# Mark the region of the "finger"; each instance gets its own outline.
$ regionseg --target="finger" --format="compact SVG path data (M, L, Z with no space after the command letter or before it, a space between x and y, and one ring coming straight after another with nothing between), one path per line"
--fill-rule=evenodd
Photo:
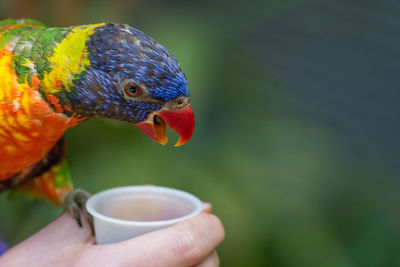
M218 255L215 250L214 251L210 253L207 257L198 264L197 264L193 267L217 267L221 264L220 263Z
M119 264L126 266L191 266L199 262L215 249L224 238L225 233L221 222L217 217L211 214L203 213L191 219L176 224L170 227L149 233L126 241L114 244L97 246L95 248L102 251L95 253L97 256L101 255L107 262L112 254L113 259L120 259Z
M207 202L203 202L203 212L207 213L211 213L212 211L212 204Z
M94 242L90 227L86 221L83 221L83 227L79 227L74 218L69 213L65 213L41 230L22 242L12 248L5 254L1 256L0 266L31 266L28 264L34 262L34 266L54 266L54 259L59 257L61 258L65 257L63 261L66 266L72 266L67 264L67 260L75 259L80 252L89 250ZM3 262L9 262L9 264L2 265ZM44 258L43 255L49 255ZM92 265L84 265L88 267ZM29 259L28 263L25 262Z
M86 220L82 220L82 227L79 227L75 220L69 213L66 212L51 223L27 240L31 239L35 239L43 240L44 243L49 244L54 244L53 240L57 240L57 243L71 243L90 244L94 244L94 239L91 232L90 227Z

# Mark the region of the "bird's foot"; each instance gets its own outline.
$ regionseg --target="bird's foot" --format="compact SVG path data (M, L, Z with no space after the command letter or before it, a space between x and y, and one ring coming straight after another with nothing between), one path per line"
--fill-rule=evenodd
M65 194L62 199L61 202L62 207L72 215L76 220L79 226L82 227L81 215L81 211L82 213L89 224L94 234L93 218L87 211L85 206L86 202L89 198L91 195L86 191L82 189L76 189L72 191Z

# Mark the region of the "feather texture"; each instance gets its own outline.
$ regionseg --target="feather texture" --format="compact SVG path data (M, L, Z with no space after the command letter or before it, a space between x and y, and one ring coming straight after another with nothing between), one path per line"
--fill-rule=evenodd
M126 25L107 23L59 28L46 27L40 22L26 19L0 21L0 180L0 191L18 185L22 191L44 196L53 203L58 203L64 191L73 189L66 174L64 161L48 161L66 130L80 122L92 117L102 117L137 123L152 119L155 113L169 108L177 109L176 103L189 103L189 95L187 81L176 59L162 46L142 32ZM133 82L141 87L141 96L131 97L125 91L126 85ZM58 158L63 158L63 149Z

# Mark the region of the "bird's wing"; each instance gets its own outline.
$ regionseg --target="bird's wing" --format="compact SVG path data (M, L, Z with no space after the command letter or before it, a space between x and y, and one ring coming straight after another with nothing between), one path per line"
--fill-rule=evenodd
M39 162L31 166L24 169L24 170L10 178L0 182L0 192L11 188L11 196L15 195L24 194L34 197L44 198L55 204L59 204L62 197L66 192L70 192L73 188L67 164L65 158L65 146L64 137L62 137L54 146L50 152Z

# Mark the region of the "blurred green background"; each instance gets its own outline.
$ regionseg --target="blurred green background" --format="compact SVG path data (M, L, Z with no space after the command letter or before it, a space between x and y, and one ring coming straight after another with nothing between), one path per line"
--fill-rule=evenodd
M0 0L0 18L32 17L55 27L108 21L128 24L142 30L168 48L180 63L188 78L196 122L195 132L190 142L179 148L172 147L177 136L169 132L170 142L165 148L150 140L133 125L95 118L67 131L68 157L75 186L84 188L93 193L110 187L139 184L155 184L186 190L213 204L214 211L222 220L226 228L226 239L218 250L223 266L400 266L400 175L399 74L400 2L393 0L382 1L332 0L199 1L125 0L106 1L82 0L46 1L36 0ZM0 194L0 233L10 245L18 243L57 217L62 211L45 202L22 199L8 200L6 194Z

